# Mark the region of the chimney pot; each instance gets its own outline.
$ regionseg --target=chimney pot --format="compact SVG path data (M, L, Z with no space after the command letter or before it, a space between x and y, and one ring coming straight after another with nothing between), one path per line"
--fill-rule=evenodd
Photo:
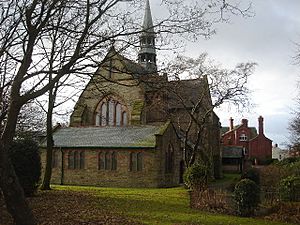
M233 126L233 121L234 121L232 117L230 117L230 125L229 129L230 131L233 130L234 124Z
M248 120L246 119L242 119L242 124L246 126L247 128L248 126Z
M258 119L259 125L259 134L263 134L264 132L264 128L263 125L264 127L263 121L263 117L261 116L260 115Z

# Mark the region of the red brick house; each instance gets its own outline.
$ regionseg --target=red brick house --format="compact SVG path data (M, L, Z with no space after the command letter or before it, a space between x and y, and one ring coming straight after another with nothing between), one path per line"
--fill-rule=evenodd
M230 127L222 127L222 134L221 138L223 146L231 147L243 147L244 151L244 156L246 160L253 160L253 162L260 164L267 160L272 158L272 140L266 137L264 133L264 127L263 118L261 115L258 119L258 134L255 127L248 127L248 119L242 119L241 124L234 126L232 117L230 120ZM228 149L227 147L223 149ZM225 155L227 154L222 154Z

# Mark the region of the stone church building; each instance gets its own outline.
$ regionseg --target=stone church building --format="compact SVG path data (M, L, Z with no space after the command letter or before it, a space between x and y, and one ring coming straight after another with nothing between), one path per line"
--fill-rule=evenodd
M147 0L143 25L143 31L140 35L140 46L137 63L124 57L114 47L110 48L101 65L92 77L76 103L70 119L70 124L68 128L56 127L54 131L54 145L52 179L52 183L61 184L88 185L119 187L160 187L175 186L181 183L185 165L183 159L181 128L176 121L181 120L181 126L187 126L189 119L189 111L200 96L201 90L208 86L206 79L168 81L167 74L160 75L157 71L156 64L155 33L153 27L149 1ZM215 172L217 175L220 162L219 129L219 118L212 112L205 134L207 138L207 144L212 151L215 162ZM210 93L207 87L205 104L211 105ZM171 87L174 92L182 94L180 99L173 93L167 91L166 86ZM45 144L42 144L42 162L45 163Z

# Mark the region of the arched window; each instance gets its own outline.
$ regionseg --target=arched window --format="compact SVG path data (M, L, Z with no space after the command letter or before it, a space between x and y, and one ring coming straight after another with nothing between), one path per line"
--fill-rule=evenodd
M116 126L121 126L122 124L122 109L121 104L117 103L116 106L115 110L116 114L115 112L116 116ZM125 111L124 113L126 113Z
M74 152L72 151L71 150L68 154L68 168L70 169L74 169Z
M127 114L128 113L124 112L122 114L122 125L125 126L127 125Z
M79 156L78 151L74 151L74 169L78 169L79 165Z
M144 153L140 152L138 153L137 154L137 171L142 171L143 167L143 154Z
M107 107L108 109L107 104L107 102L104 102L101 104L100 113L99 115L101 123L98 125L105 126L107 125L107 119L106 121L107 113Z
M130 171L136 171L136 153L130 153L130 157L129 168Z
M110 154L111 153L107 152L105 154L105 161L104 166L105 164L105 170L110 170L111 168L111 164L110 166L111 163Z
M135 153L131 152L133 153L130 153L129 158L129 170L132 171L142 171L143 169L143 153L141 152Z
M119 101L115 100L112 98L106 98L100 102L96 110L95 115L95 125L98 126L123 126L127 125L127 111L126 106L122 105Z
M99 154L98 152L98 170L104 170L105 168L105 164L104 155L101 151Z
M167 151L165 153L165 172L168 173L172 173L173 169L173 163L174 153L172 145L170 144Z
M111 164L112 162L111 166L111 170L117 170L117 156L116 152L113 152L111 155Z
M85 154L82 150L82 153L81 151L79 155L80 157L79 168L82 169L84 169L85 163Z
M85 152L83 151L70 151L68 154L68 168L71 169L84 169L85 165Z

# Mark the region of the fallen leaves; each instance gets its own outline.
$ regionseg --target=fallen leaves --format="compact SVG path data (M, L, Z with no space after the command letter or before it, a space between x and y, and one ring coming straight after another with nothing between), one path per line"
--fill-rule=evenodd
M95 225L137 225L142 223L140 223L124 216L107 210L107 209L98 207L100 199L87 192L53 190L50 191L41 191L34 197L28 199L30 205L39 225ZM10 216L7 212L4 205L3 199L0 198L0 225L9 225L13 224L12 218Z

